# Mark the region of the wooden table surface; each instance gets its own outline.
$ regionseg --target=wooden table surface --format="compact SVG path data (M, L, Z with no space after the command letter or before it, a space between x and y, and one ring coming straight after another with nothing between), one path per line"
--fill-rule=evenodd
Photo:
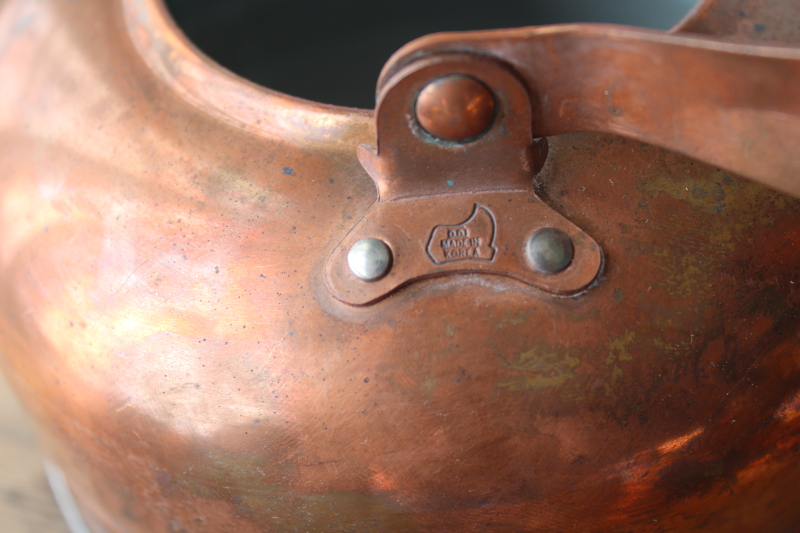
M0 371L0 533L70 533L62 518L48 485L31 422L11 390L5 377Z

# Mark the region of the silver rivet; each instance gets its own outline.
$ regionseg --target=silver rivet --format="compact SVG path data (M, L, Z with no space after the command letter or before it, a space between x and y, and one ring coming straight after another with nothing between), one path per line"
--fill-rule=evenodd
M364 281L373 281L379 279L387 273L391 265L392 255L388 246L381 240L373 238L364 238L355 243L348 252L347 260L350 269L355 276Z
M535 232L528 240L526 247L526 255L531 265L541 272L551 274L562 271L571 263L574 253L573 243L567 234L557 228L544 228Z

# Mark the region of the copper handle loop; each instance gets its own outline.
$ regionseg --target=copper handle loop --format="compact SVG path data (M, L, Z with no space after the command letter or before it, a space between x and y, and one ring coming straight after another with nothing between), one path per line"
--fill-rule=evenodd
M506 30L436 34L418 39L398 51L385 66L378 85L380 91L395 74L413 62L444 53L468 53L497 59L515 68L531 93L534 137L572 132L589 131L613 133L675 151L746 177L800 198L800 48L744 44L685 34L676 34L612 25L574 24Z
M429 55L400 68L380 91L375 116L378 146L359 145L358 158L377 186L378 200L331 253L325 265L325 282L336 299L351 305L371 305L406 285L429 278L459 274L484 274L513 279L558 297L578 296L592 284L603 267L603 251L590 235L545 204L534 192L532 176L541 169L547 154L547 140L533 138L532 125L538 118L532 113L531 92L514 68L495 58L459 52ZM465 87L459 81L467 78L481 96L488 90L494 105L492 120L480 125L480 136L464 135L449 140L424 129L419 120L419 94L444 80L453 81L457 83L433 102L442 116L458 118L464 100L457 92ZM376 280L361 279L348 265L349 252L365 239L377 239L391 250L392 267ZM568 262L551 271L538 268L527 252L531 237L544 227L558 232L571 243ZM433 119L434 130L445 131L447 127Z

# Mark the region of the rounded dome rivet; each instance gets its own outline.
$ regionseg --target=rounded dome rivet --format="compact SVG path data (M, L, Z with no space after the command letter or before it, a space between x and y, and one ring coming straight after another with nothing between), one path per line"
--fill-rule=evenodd
M526 253L529 263L537 270L544 273L553 274L562 271L571 263L574 253L574 246L569 236L564 232L555 228L544 228L535 232L528 240L526 247Z
M476 137L488 129L493 121L495 112L495 99L488 87L476 79L465 75L448 75L430 82L418 95L415 107L416 119L425 131L437 138L450 141L462 141Z
M384 276L390 269L392 258L391 250L383 241L373 238L364 238L355 243L348 252L347 259L348 265L352 273L361 280L368 281L374 281Z

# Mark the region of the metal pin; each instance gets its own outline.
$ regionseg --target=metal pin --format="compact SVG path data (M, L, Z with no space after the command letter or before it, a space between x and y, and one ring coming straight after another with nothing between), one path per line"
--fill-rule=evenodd
M392 259L391 249L381 240L373 238L364 238L355 243L350 250L347 257L348 265L353 274L360 279L366 281L374 281L382 277L390 270Z
M528 260L533 267L543 273L553 274L562 271L571 263L574 253L574 246L569 236L561 230L554 228L544 228L535 232L528 240L526 247L526 253Z

